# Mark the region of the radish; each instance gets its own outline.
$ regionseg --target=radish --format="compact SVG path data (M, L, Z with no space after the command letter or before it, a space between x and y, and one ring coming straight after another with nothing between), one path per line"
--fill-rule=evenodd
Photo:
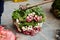
M31 22L33 19L33 17L31 16L27 16L26 20L27 22Z
M34 18L35 21L38 22L36 21L41 21L42 20L42 16L39 16L35 15Z

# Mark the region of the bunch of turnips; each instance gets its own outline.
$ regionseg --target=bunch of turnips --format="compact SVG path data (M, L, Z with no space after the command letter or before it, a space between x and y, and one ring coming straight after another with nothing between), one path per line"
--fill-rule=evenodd
M16 22L17 23L19 27L18 28L19 30L17 31L22 30L19 32L21 32L27 35L34 35L41 30L42 25L45 20L45 15L43 9L42 11L42 7L38 6L34 7L33 7L29 9L24 10L18 9L14 11L13 11L12 15L13 23Z

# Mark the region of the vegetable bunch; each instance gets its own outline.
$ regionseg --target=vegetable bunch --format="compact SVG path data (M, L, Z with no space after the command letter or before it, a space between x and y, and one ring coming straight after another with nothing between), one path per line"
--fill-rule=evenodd
M16 21L14 22L17 22L19 26L19 27L23 32L24 34L26 30L27 31L29 32L28 30L32 31L30 30L35 30L36 32L36 28L37 29L41 30L40 29L41 26L39 26L40 24L41 23L45 21L45 17L44 12L42 9L42 7L38 6L36 7L35 7L25 10L18 9L18 10L13 11L12 15L12 19ZM30 34L32 32L28 33ZM35 29L34 29L34 28L35 28Z

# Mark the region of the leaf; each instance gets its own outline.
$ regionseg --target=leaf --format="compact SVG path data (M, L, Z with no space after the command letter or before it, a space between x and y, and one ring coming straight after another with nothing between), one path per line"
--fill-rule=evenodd
M20 23L19 25L21 29L24 25L24 27L27 26L34 26L39 25L37 24L45 21L45 17L44 12L40 6L36 6L38 7L34 7L30 9L24 10L15 10L12 14L12 18L15 19L19 19ZM28 22L26 22L26 18L28 15L29 14L33 12L35 12L37 14L35 15L42 16L42 21L37 22L33 20L34 21Z

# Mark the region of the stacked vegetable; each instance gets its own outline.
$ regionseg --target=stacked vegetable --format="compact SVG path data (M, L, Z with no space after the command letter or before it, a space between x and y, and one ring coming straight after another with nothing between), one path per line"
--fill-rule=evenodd
M60 0L54 0L53 4L52 5L51 12L58 18L60 18Z
M42 26L42 24L45 20L44 10L43 12L42 7L38 6L37 7L29 8L31 9L23 10L19 9L14 11L12 14L12 18L14 21L15 22L18 24L19 28L21 31L19 32L21 32L28 35L33 35L40 31Z

